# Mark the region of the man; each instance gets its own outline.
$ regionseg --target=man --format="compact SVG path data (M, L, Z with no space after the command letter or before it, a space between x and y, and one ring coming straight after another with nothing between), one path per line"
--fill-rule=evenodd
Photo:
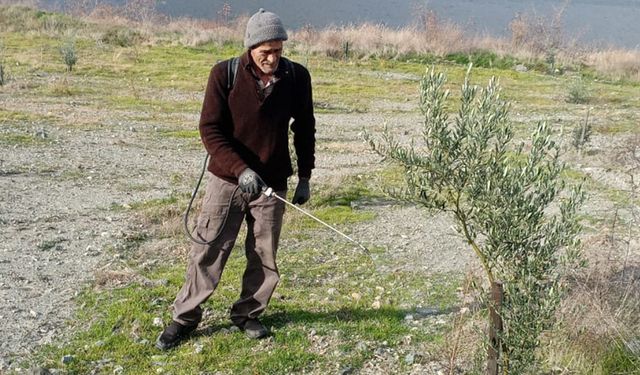
M267 187L271 187L276 195L286 197L287 180L293 173L288 145L289 125L292 129L298 169L298 182L293 199L293 204L304 204L310 197L309 181L314 164L315 132L310 74L305 67L282 58L283 43L288 37L281 21L276 14L261 9L248 20L244 42L247 51L238 58L237 70L233 71L228 60L213 66L207 85L199 126L202 141L211 158L208 164L209 177L202 208L194 234L206 245L194 243L191 250L185 283L175 299L172 322L157 339L156 346L164 351L176 345L196 328L202 317L201 304L205 302L216 288L243 221L248 225L245 249L247 262L243 277L241 296L231 307L231 321L252 338L263 338L269 333L257 317L265 310L279 280L279 275L276 263L276 254L285 206L282 201L261 193Z

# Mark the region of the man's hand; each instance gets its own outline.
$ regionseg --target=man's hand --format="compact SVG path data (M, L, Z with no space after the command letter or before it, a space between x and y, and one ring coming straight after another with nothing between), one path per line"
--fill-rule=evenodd
M238 181L240 188L244 193L257 194L261 192L262 188L267 186L264 182L256 172L249 168L247 168L239 175Z
M301 205L305 203L309 200L310 196L309 178L300 178L293 197L292 203Z

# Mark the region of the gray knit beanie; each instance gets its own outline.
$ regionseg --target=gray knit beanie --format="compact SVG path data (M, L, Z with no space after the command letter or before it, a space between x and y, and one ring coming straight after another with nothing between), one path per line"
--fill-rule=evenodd
M286 31L279 17L273 13L260 8L258 12L251 16L247 24L244 42L245 48L251 48L266 41L275 40L287 40L288 38Z

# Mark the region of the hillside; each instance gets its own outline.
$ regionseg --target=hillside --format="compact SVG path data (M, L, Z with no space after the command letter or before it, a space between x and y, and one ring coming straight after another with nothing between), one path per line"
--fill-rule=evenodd
M304 207L364 244L374 252L371 260L355 246L289 209L278 260L282 279L264 320L274 333L268 340L253 343L231 328L226 311L237 295L244 262L240 245L232 256L219 289L206 306L206 317L196 336L178 349L163 354L152 347L163 323L170 321L170 304L182 282L189 243L182 232L182 216L205 156L196 129L206 79L212 64L242 52L240 44L224 37L191 46L181 30L168 32L116 19L111 23L18 7L0 7L0 62L3 84L0 88L0 224L0 294L7 303L0 305L0 372L25 373L27 369L56 369L63 373L341 373L471 373L476 367L484 318L477 305L472 285L479 283L477 260L456 232L450 217L391 201L383 190L402 185L401 170L382 162L363 139L363 131L378 135L386 126L405 141L421 134L418 83L428 66L447 73L452 92L457 94L470 58L476 62L472 82L484 85L492 75L499 77L505 99L512 103L511 116L519 140L526 141L538 120L548 121L562 147L569 184L584 179L589 199L584 207L582 240L589 266L568 277L571 290L559 312L557 328L544 337L538 371L548 373L638 373L638 296L640 143L640 86L631 80L612 80L590 70L515 70L515 60L501 59L498 65L492 53L443 55L417 54L402 58L316 53L294 38L284 54L308 67L312 75L317 123L317 167L312 178L312 201ZM581 151L572 147L574 130L587 121L593 132ZM70 72L61 50L78 58Z

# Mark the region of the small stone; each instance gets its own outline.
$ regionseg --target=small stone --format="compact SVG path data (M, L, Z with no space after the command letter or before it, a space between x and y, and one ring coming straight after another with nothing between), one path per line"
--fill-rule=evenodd
M358 301L362 298L361 294L360 294L356 292L355 292L351 294L351 296L354 300Z
M29 313L31 317L36 318L37 318L38 315L36 311L32 310L30 310Z
M327 291L328 294L331 295L335 295L337 293L337 289L335 288L329 288Z
M315 329L313 329L309 332L309 336L314 337L312 336L316 336L317 332Z
M525 65L519 64L514 67L514 69L515 71L520 72L527 72L528 70L528 69Z
M469 312L469 308L468 307L464 307L460 309L459 313L460 315L464 315L468 313Z
M405 356L404 360L407 365L413 365L413 364L415 361L415 355L414 353L410 353Z
M230 327L229 330L231 333L238 332L240 331L239 327L238 327L234 325Z
M62 359L62 363L64 364L68 364L72 362L74 359L75 358L71 355L64 355Z
M379 299L375 300L372 304L371 307L376 310L381 308L381 303Z
M197 354L201 353L203 350L203 344L199 343L196 343L194 346L194 352Z
M416 311L417 314L424 317L428 316L437 315L439 311L437 310L439 309L431 308L424 308L420 307L422 308L417 308Z
M122 374L124 371L124 370L123 366L119 365L116 365L113 370L113 374L116 375Z
M40 367L36 367L38 368L33 368L30 370L30 374L33 375L50 375L51 373L48 369Z
M164 324L162 318L159 317L155 317L153 320L153 321L152 325L156 327L164 327Z
M407 314L404 318L405 321L412 321L414 320L414 316L411 314Z
M352 367L348 366L341 369L340 368L339 374L342 375L348 375L353 373L354 369Z
M367 350L367 346L365 342L360 341L360 342L357 343L355 347L356 350L362 352Z

